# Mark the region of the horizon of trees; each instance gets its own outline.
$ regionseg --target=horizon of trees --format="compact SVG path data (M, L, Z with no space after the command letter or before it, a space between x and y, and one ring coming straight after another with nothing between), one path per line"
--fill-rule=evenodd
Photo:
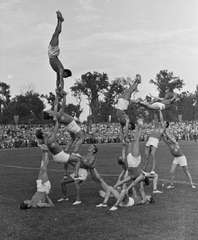
M117 119L115 115L115 104L118 97L133 81L130 77L125 78L123 77L118 77L110 81L106 73L88 72L81 76L81 78L77 79L74 84L70 89L72 95L77 99L77 105L70 103L65 106L65 112L79 120L80 116L83 111L81 107L82 97L85 96L88 102L90 109L90 113L87 119L88 123L108 122L110 115L112 122L117 122ZM10 91L10 86L3 82L0 82L0 124L14 124L14 116L19 116L19 123L33 124L34 123L43 123L42 113L45 108L44 99L52 106L56 96L51 92L46 95L40 94L30 89L26 92L11 98ZM164 97L167 91L175 91L176 90L182 93L177 93L179 99L171 108L164 111L165 118L169 121L178 121L178 115L182 115L182 120L187 121L197 120L198 118L197 112L198 108L198 86L195 90L195 93L191 93L187 91L182 92L182 89L185 84L179 77L175 77L172 72L168 72L168 70L161 70L156 76L154 80L152 78L149 83L155 85L158 92L158 97ZM131 103L128 110L131 120L135 122L137 118L141 117L148 122L153 120L153 112L137 105L133 103ZM146 102L151 100L150 96L146 96L145 98Z

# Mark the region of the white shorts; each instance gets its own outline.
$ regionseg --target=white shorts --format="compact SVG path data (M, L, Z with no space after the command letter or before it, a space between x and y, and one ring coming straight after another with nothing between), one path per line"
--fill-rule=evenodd
M88 175L88 171L86 169L80 168L79 169L78 173L79 177L79 180L85 181L86 180ZM69 176L72 177L74 180L74 173L73 173Z
M181 167L186 166L187 166L187 160L185 156L184 155L180 157L174 157L173 164L177 164L181 166Z
M53 46L49 45L48 48L48 54L49 58L54 58L58 56L59 56L60 52L60 48L57 46Z
M141 161L141 156L135 157L131 155L133 154L129 153L126 158L127 158L128 167L130 168L131 167L138 167Z
M66 131L68 131L70 133L74 133L74 134L78 133L81 129L77 124L74 119L71 123L65 126Z
M49 193L51 189L51 185L50 181L48 181L44 183L42 183L42 180L38 179L40 180L36 180L37 186L37 191L40 192L45 192L46 194L50 194Z
M146 172L142 170L142 172L145 177L152 178L156 177L158 175L156 173L154 174L149 173L151 172Z
M124 111L122 110L127 110L129 105L129 101L126 100L122 98L120 98L119 97L118 102L115 106L115 108Z
M155 106L159 107L160 110L164 110L165 108L165 104L164 104L160 102L156 102L152 104L151 105L151 106Z
M159 139L153 137L149 137L149 138L146 144L146 147L154 146L154 147L158 148L159 143Z
M53 160L56 162L61 163L67 163L69 159L70 155L70 154L65 153L63 150L61 152L55 155L51 155L53 156Z
M134 205L134 199L130 197L129 196L129 201L126 205L124 202L122 202L118 205L121 207L129 207Z

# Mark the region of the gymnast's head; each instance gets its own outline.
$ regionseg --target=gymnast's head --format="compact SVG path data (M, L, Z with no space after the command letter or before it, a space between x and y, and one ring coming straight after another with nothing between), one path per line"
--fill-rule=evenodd
M64 69L63 77L66 78L72 76L72 72L68 69Z

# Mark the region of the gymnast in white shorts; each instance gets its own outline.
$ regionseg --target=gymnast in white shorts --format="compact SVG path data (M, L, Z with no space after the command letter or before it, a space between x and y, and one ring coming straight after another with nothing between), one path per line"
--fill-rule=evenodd
M48 178L47 169L47 168L49 161L48 150L45 145L43 149L43 154L40 168L38 176L38 180L36 180L37 186L37 190L35 194L33 196L31 200L25 200L20 204L20 208L23 210L31 208L37 208L50 207L54 206L53 202L52 201L49 197L48 195L49 195L51 188L51 184Z
M186 157L182 152L180 148L179 144L174 137L167 133L166 132L163 136L163 139L165 143L166 143L169 148L170 152L173 156L174 158L172 163L170 172L171 174L171 184L168 186L167 187L168 189L173 188L174 188L174 174L176 169L178 165L181 166L190 183L190 185L192 188L196 188L194 184L193 183L191 175L189 171Z

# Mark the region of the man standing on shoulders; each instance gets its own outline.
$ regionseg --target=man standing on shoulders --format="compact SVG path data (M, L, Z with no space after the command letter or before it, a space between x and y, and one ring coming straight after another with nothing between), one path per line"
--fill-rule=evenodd
M71 138L67 144L65 150L66 153L69 153L69 151L72 145L76 139L77 139L75 147L72 154L77 156L80 157L81 157L79 153L78 152L84 141L85 137L84 131L78 126L75 120L71 116L64 112L64 110L66 103L66 93L67 92L63 91L63 99L62 104L58 112L58 108L59 104L58 99L58 94L56 94L56 98L54 104L53 110L44 111L43 116L44 119L53 119L54 116L56 116L58 120L59 124L63 124L65 126L65 130L68 132L69 132Z
M116 110L116 115L120 123L120 130L122 142L125 142L129 143L130 141L128 136L129 128L134 129L133 123L132 122L130 127L130 119L128 113L127 114L128 106L129 106L132 93L137 90L138 84L142 83L141 82L141 77L138 73L136 76L135 82L118 98L117 103L115 106ZM125 125L125 135L123 129Z
M165 122L163 119L163 116L161 111L159 111L160 119L160 123L156 122L156 126L154 130L151 133L145 147L145 163L143 169L145 171L146 171L150 156L152 156L152 168L150 172L151 174L155 174L155 170L156 160L156 153L159 143L160 140L166 129L169 125L169 122Z

